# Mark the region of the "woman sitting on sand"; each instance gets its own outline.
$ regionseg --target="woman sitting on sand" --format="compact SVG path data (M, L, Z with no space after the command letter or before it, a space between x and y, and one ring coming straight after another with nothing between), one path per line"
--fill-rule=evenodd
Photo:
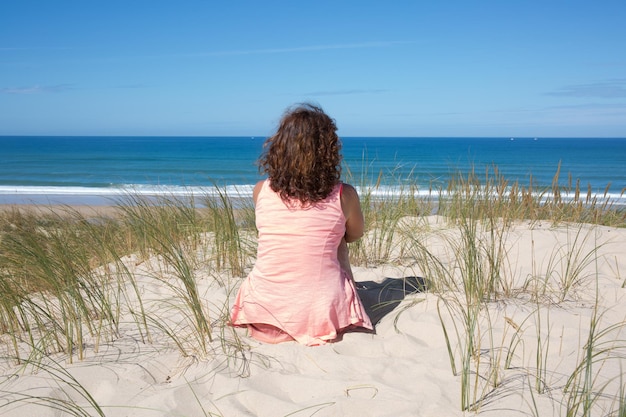
M239 289L231 314L232 325L247 327L251 336L263 342L276 343L295 340L305 345L318 345L336 340L346 330L359 327L372 330L373 326L357 293L349 264L347 243L359 239L364 233L364 221L356 189L340 181L341 167L340 143L334 121L318 107L306 103L285 113L275 134L266 141L260 163L262 171L268 175L268 179L258 182L253 191L257 227L259 232L257 258L254 268Z

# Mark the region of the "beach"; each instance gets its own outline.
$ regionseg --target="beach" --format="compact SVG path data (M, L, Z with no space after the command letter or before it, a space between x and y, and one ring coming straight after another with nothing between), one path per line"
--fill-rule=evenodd
M356 281L381 281L388 277L423 276L432 283L428 291L410 295L377 325L375 334L349 331L339 342L310 348L293 342L274 345L257 342L227 324L227 312L236 290L255 259L247 259L242 274L215 267L214 239L208 238L193 249L193 277L211 335L200 335L178 281L180 272L165 254L155 251L147 255L132 253L96 270L108 277L126 277L104 287L118 302L115 327L109 332L86 332L70 352L58 352L23 335L17 339L20 363L8 334L2 334L0 413L4 416L108 415L113 416L422 416L503 415L508 416L623 415L626 401L624 393L626 294L626 228L575 223L519 220L503 225L478 226L472 235L483 253L497 253L499 281L493 294L478 300L463 283L463 276L471 272L461 244L468 231L461 222L451 222L439 215L404 217L394 224L394 242L374 261L371 249L379 243L380 229L370 228L360 248L372 260L353 267ZM138 324L139 305L147 318L147 325ZM486 257L478 259L482 273L487 269ZM90 207L77 207L77 212L90 216ZM97 320L101 328L111 325Z
M305 2L25 1L3 1L0 82L0 417L626 417L626 23L626 1L582 2Z

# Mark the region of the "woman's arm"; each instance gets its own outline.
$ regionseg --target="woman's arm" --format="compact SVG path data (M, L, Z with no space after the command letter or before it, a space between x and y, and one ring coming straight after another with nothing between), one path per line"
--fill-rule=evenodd
M346 226L345 239L347 243L354 242L363 236L364 232L364 217L361 208L358 194L354 188L348 184L343 184L341 199L342 208L346 219Z
M355 280L354 279L349 259L349 253L347 244L345 240L346 239L342 239L339 246L337 251L338 259L341 269L346 272L351 280Z

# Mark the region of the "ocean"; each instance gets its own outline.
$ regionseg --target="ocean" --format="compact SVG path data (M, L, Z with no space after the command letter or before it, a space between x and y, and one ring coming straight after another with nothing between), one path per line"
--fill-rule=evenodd
M256 161L263 148L265 137L70 137L0 136L0 204L110 204L115 198L128 192L176 195L212 193L218 186L230 195L246 197L251 194L253 184L261 178ZM493 174L493 166L509 181L527 185L531 178L535 186L549 187L560 165L559 184L565 187L578 179L585 194L589 184L594 194L603 195L608 186L609 195L615 203L626 204L626 196L622 193L626 185L626 139L580 138L436 138L346 137L342 139L343 176L355 185L375 184L381 173L383 193L391 193L402 188L402 184L418 185L419 192L427 195L429 190L444 187L452 175L473 171L483 178L487 169Z

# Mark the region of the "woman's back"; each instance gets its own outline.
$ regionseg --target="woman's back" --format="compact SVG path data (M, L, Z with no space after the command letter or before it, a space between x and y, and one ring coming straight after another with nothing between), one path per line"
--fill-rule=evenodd
M345 220L341 207L339 195L340 185L336 186L332 193L324 200L304 209L298 201L291 205L283 201L277 193L273 192L266 181L257 199L256 206L256 223L258 231L258 254L255 270L256 274L281 277L289 281L298 277L304 280L303 285L309 285L321 275L339 276L339 265L337 261L337 247L345 232Z
M306 204L285 202L269 185L269 181L264 181L256 202L256 219L259 232L257 260L254 268L240 289L233 311L232 320L234 324L264 324L278 328L300 343L315 345L337 338L339 331L351 326L372 327L359 299L353 282L341 267L337 255L337 249L345 234L345 219L341 204L341 184L337 185L325 199L314 204Z

